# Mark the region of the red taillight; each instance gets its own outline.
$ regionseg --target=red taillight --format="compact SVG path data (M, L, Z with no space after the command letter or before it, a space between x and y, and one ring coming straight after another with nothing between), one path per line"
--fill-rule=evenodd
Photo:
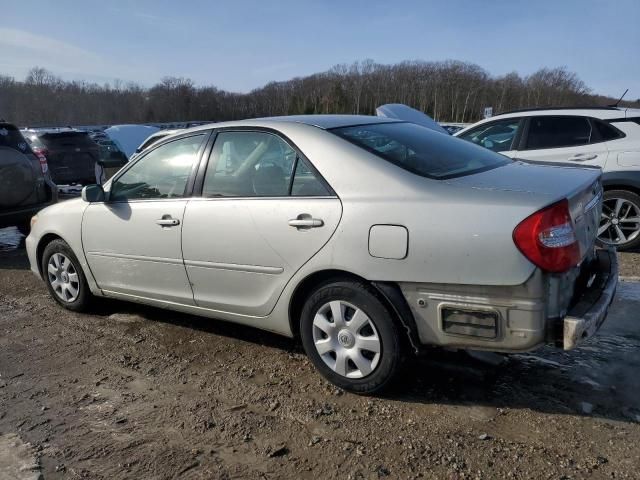
M535 213L524 220L516 227L513 233L514 241L519 250L533 263L545 271L554 272L564 272L577 265L580 261L580 252L569 210L569 202L565 199Z
M39 161L41 170L42 170L42 173L46 173L48 170L48 165L46 155L48 154L48 150L44 148L39 148L35 147L37 148L33 148L33 152L37 157Z

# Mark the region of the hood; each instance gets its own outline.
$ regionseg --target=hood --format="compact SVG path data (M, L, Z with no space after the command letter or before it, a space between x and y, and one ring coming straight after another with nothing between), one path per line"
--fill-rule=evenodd
M443 134L449 135L449 133L430 117L422 112L402 104L385 104L377 108L376 111L377 116L395 119L417 124Z

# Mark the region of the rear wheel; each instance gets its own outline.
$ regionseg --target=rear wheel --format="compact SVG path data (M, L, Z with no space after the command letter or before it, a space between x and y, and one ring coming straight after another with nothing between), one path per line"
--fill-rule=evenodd
M640 245L640 196L635 193L624 190L609 190L604 193L603 208L600 225L598 231L598 239L601 244L613 246L622 251L634 249Z
M401 361L401 345L399 332L391 314L369 286L363 283L347 281L335 281L320 286L309 296L302 310L300 331L303 345L308 356L319 371L332 383L346 390L358 393L371 393L380 391L389 386L398 372Z
M59 239L51 242L45 247L42 259L42 270L48 290L53 298L62 306L72 311L83 311L87 309L92 298L83 271L77 258L67 243Z

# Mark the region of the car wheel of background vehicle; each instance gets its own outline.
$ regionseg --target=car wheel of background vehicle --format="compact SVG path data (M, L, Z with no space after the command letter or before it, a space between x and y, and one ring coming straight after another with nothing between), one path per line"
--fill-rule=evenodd
M623 251L634 249L640 245L640 196L632 192L623 190L611 190L604 193L602 216L598 232L598 240L601 245L610 246L615 246L618 250Z
M45 248L42 259L42 270L48 290L54 299L65 308L75 311L84 311L88 306L92 297L79 261L67 243L59 239L51 242Z
M347 281L335 281L321 285L309 296L302 310L300 330L304 349L316 368L332 383L346 390L358 393L372 393L380 391L389 386L399 370L402 356L402 348L398 329L391 313L377 297L373 289L364 283Z

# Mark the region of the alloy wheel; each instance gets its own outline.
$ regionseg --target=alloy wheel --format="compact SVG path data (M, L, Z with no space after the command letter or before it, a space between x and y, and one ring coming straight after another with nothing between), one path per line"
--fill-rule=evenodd
M313 341L317 352L326 365L339 375L349 378L362 378L372 373L379 363L382 349L382 344L374 324L364 311L347 302L336 300L324 304L316 313L313 320Z
M48 279L53 290L57 296L65 302L70 303L75 301L78 297L80 290L80 284L77 271L70 259L63 254L59 253L54 253L50 258L47 265L47 269Z
M608 245L619 246L629 243L636 239L640 233L640 207L632 202L622 198L609 198L604 201L600 224L598 231L598 237L600 241Z

